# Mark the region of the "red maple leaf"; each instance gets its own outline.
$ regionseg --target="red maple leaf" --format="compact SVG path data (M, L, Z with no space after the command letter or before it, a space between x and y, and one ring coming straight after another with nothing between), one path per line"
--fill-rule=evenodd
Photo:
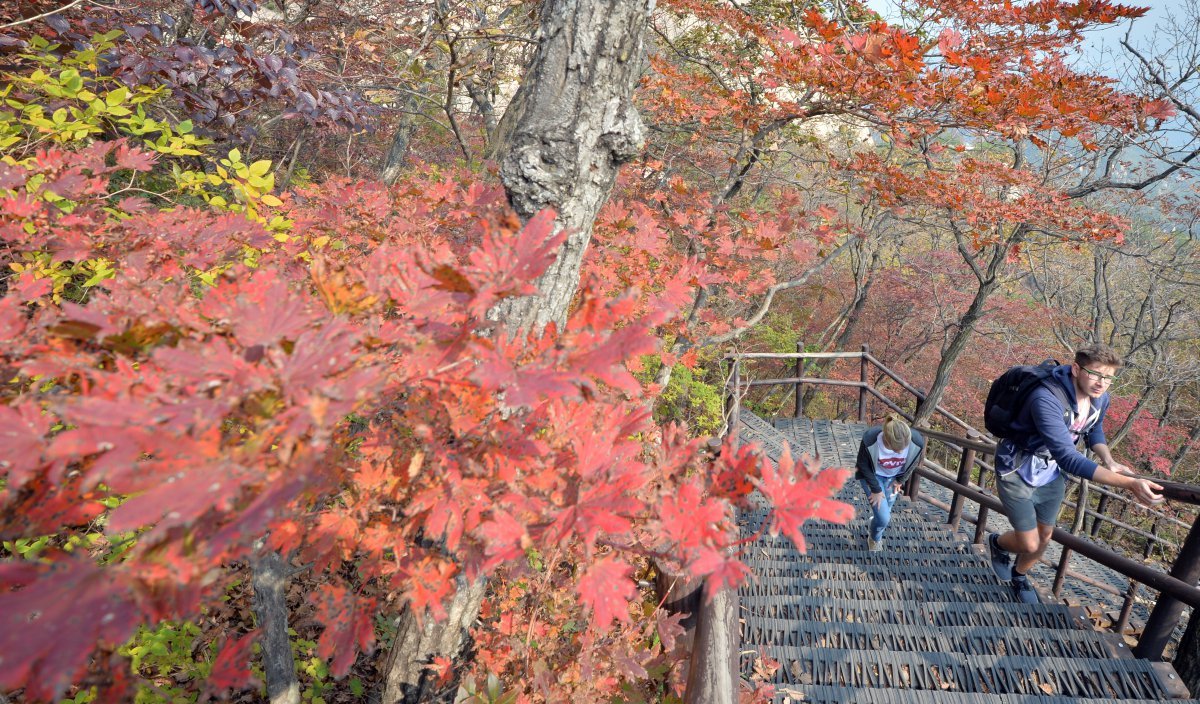
M725 520L725 504L703 497L700 488L693 483L689 482L663 497L660 510L660 518L664 535L686 549L703 544L719 535L717 528Z
M723 497L735 502L740 501L749 495L754 487L753 482L761 473L762 466L769 463L751 445L737 444L735 436L731 434L726 439L722 446L712 472L713 479L710 490L714 496Z
M851 505L832 498L851 474L847 469L820 469L816 461L806 458L793 462L790 447L785 445L777 466L768 462L763 466L761 479L755 482L758 488L773 505L771 516L771 534L776 535L780 532L789 537L802 553L806 549L801 527L808 519L818 519L843 524L853 517L855 511Z
M1159 99L1157 100L1149 101L1143 104L1143 114L1147 117L1161 120L1170 118L1176 115L1177 111L1173 103L1167 99Z
M138 604L132 586L114 574L115 568L100 568L88 556L54 555L55 563L11 562L0 564L0 674L0 690L9 691L23 687L25 697L32 701L57 701L85 670L98 643L113 647L125 642L145 620L146 614Z
M325 584L309 595L309 601L316 606L316 618L326 626L318 641L318 656L325 659L333 658L330 671L337 677L344 676L353 664L359 652L367 652L374 643L374 632L373 619L376 609L376 600L372 598L360 598L343 587L333 584Z
M527 539L526 526L509 513L500 509L494 509L490 519L483 522L480 527L479 532L486 542L486 551L490 558L484 566L485 570L496 565L518 557L524 553L522 542Z
M228 692L228 690L243 689L253 686L257 681L250 668L252 653L252 647L259 638L258 631L230 638L221 645L206 684L209 691L215 694Z
M122 169L131 169L137 171L149 171L157 161L157 157L154 153L135 147L131 147L122 141L117 147L114 153L116 167Z
M710 599L721 589L735 587L743 582L750 573L749 568L743 563L724 549L707 547L701 549L699 556L689 564L688 568L694 576L705 578L706 583L705 594Z
M428 669L436 676L437 686L441 687L449 683L454 672L453 667L453 661L449 658L443 655L438 655L433 658L432 662L424 666Z
M454 585L454 577L458 568L449 561L426 558L419 563L397 574L402 575L405 586L404 591L410 602L411 607L415 613L422 614L428 609L437 621L446 618L446 612L443 603Z
M0 444L5 450L7 489L13 491L22 487L42 461L43 438L50 429L50 419L34 403L20 403L14 406L0 406Z
M628 611L629 603L636 594L636 588L631 578L633 571L631 566L614 556L608 556L593 564L578 581L578 591L581 603L592 610L591 626L596 629L606 629L614 618L622 623L631 620Z

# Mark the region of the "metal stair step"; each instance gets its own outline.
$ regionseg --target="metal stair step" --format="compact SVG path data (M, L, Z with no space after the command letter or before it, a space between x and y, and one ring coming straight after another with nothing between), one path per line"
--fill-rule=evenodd
M954 534L935 524L931 526L929 520L920 516L899 516L893 514L892 519L885 533L885 537L891 535L900 536L925 537L931 540L950 538L962 542L969 542L962 538L957 538ZM804 535L866 535L869 519L858 518L845 525L822 522L807 522L801 530ZM766 538L774 538L783 537L781 533L773 536L768 527L764 529L756 523L739 526L743 538L756 535Z
M865 550L866 535L850 536L834 536L810 535L806 532L804 536L805 552L801 553L789 542L785 547L771 543L751 542L746 549L749 553L771 558L806 555L813 559L819 559L823 556L815 553L856 551ZM883 539L884 552L929 555L965 555L969 550L969 545L960 541L903 541L885 535Z
M1030 694L1112 698L1164 699L1168 697L1150 663L1135 659L1109 659L968 655L942 652L900 653L873 651L844 651L815 648L777 648L768 650L769 656L780 663L771 681L782 685L801 684L996 694ZM742 667L746 675L751 673L756 657L744 657Z
M777 687L774 701L778 704L1161 704L1163 700L1147 699L1080 698L1067 696L969 693L954 691L922 691L791 684ZM1198 700L1170 700L1172 704L1189 704Z
M956 570L929 571L926 567L895 564L872 563L868 560L857 564L796 561L776 564L765 564L755 569L755 577L761 580L810 579L823 579L878 582L895 580L914 581L936 584L997 584L998 580L991 568L981 563L965 564Z
M866 601L826 598L762 596L745 595L740 597L740 616L749 620L756 617L763 618L816 621L830 623L877 623L901 625L1046 628L1087 628L1086 617L1076 609L1056 604L1033 605L1014 603L909 602L892 600Z
M949 544L970 545L966 539L938 527L930 527L919 524L891 524L884 533L884 541L891 542L922 544ZM802 532L806 540L838 538L860 542L868 533L868 527L864 521L856 525L848 526L835 526L827 524L805 525ZM755 540L755 544L770 546L787 547L793 546L791 540L783 535L772 535L763 531ZM744 535L755 535L757 528L742 531Z
M1013 601L1010 587L999 583L964 586L953 584L929 584L922 581L882 581L803 579L757 581L752 579L744 583L738 590L741 595L760 596L797 597L801 596L855 600L889 600L922 602L929 601L976 603L990 602L1007 603Z
M1090 658L1133 657L1119 637L1113 634L1081 629L1059 629L1050 634L1043 629L971 627L936 627L867 623L818 623L765 618L747 618L742 628L742 641L748 650L760 646L807 647L840 650L873 650L893 652L952 652L973 655L1013 655L1029 657Z
M819 563L836 563L852 565L875 565L916 567L928 571L956 570L965 567L983 566L987 564L983 558L967 550L941 553L929 553L922 551L906 551L886 550L879 552L868 552L863 545L861 549L815 549L804 554L794 551L780 551L765 557L752 546L742 557L743 562L753 569L769 566L801 565Z
M904 523L912 525L922 525L931 529L948 530L945 525L932 521L928 511L925 507L918 507L905 502L896 504L891 515L891 524ZM843 502L851 504L856 510L855 516L846 524L827 521L816 521L805 524L805 528L812 526L834 526L851 525L869 520L871 516L867 502L859 495L844 495L840 494L834 497ZM758 508L745 510L739 513L738 523L758 526L771 515L765 507Z

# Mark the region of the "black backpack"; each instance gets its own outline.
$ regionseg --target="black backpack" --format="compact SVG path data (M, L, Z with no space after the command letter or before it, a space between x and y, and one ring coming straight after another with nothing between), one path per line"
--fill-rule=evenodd
M1053 370L1060 365L1056 360L1048 359L1037 365L1019 365L1010 368L992 383L984 406L984 421L987 431L997 438L1014 439L1012 427L1030 395L1039 386L1046 385L1060 401L1064 409L1064 422L1070 426L1073 405L1060 385L1051 381Z

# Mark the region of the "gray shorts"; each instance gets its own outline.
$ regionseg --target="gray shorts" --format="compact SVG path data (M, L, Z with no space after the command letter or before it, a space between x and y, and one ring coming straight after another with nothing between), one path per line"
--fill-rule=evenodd
M1038 524L1052 526L1056 524L1065 494L1065 479L1061 472L1051 483L1038 487L1032 487L1021 478L1018 472L1014 471L998 478L998 493L1012 527L1018 531L1027 531L1034 530Z

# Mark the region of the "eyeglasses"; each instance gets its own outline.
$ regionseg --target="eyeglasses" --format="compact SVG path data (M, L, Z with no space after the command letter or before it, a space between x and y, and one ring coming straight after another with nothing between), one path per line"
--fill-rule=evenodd
M1096 371L1094 371L1084 367L1080 367L1081 370L1085 372L1095 381L1111 383L1116 379L1116 375L1106 375Z

